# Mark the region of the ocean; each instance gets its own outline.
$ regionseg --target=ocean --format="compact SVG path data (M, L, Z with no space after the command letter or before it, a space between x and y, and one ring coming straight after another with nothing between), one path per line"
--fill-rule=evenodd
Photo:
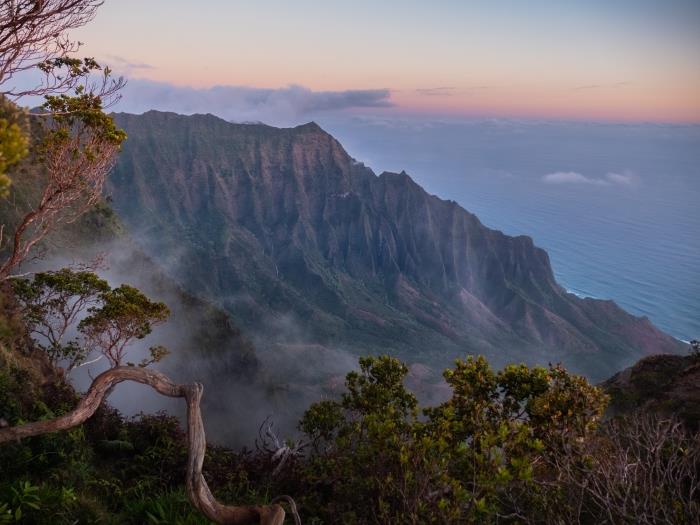
M645 316L667 333L686 341L700 337L700 125L628 124L490 119L484 120L460 120L370 115L319 119L319 123L345 146L349 154L378 172L404 170L429 192L456 202L477 215L484 224L512 235L528 235L549 253L556 278L562 286L581 296L612 299L632 314Z

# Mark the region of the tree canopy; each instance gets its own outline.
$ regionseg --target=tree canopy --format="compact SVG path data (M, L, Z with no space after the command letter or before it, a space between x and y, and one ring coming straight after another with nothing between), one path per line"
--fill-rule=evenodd
M125 284L113 289L92 271L65 268L61 270L37 273L31 279L19 278L13 279L13 286L16 296L21 303L28 328L37 338L37 344L46 351L54 367L63 366L68 371L84 363L92 354L97 353L106 358L112 367L121 366L127 349L134 340L141 339L151 333L152 327L165 321L170 313L165 303L152 301L138 289ZM168 353L162 346L151 348L151 363L159 360ZM74 335L73 339L65 340L70 333Z

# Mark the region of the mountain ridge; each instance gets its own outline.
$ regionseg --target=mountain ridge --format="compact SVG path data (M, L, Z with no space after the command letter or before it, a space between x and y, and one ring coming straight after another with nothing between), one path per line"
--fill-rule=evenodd
M234 315L240 326L277 345L302 343L346 350L356 353L385 351L441 365L464 353L484 353L496 361L519 360L542 362L559 360L599 379L647 354L680 350L681 344L654 328L647 319L630 316L613 302L578 298L564 290L554 278L547 253L526 236L511 237L483 225L476 216L452 201L428 194L404 172L377 174L350 156L336 139L312 122L288 129L258 124L232 124L212 115L187 116L151 111L141 115L115 114L116 121L130 134L108 188L119 215L152 256L167 267L186 288L219 303Z

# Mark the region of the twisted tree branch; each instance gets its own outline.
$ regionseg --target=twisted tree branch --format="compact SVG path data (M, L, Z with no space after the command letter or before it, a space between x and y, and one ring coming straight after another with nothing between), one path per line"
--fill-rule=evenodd
M200 406L204 386L198 383L181 385L174 383L166 376L159 372L138 367L124 366L109 369L96 377L85 396L81 399L74 410L62 416L49 420L39 421L13 427L0 428L0 444L29 437L68 429L83 423L93 415L104 399L105 395L116 385L125 381L133 381L150 386L164 396L185 398L187 405L188 461L187 465L186 486L188 496L192 504L210 520L223 525L283 525L286 511L278 504L259 506L230 506L219 503L212 494L202 473L203 462L206 450L206 441ZM290 504L296 525L301 525L293 500L287 496L282 496L276 500L284 499Z

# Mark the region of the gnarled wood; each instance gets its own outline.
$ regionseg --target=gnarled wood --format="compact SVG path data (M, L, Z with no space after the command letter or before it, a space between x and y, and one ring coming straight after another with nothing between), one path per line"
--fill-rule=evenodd
M151 386L160 394L170 397L184 397L187 403L187 418L188 456L186 484L187 493L192 504L209 519L219 524L234 525L281 525L284 521L286 511L278 504L263 506L230 506L219 503L212 494L202 474L202 469L206 448L206 441L200 406L204 386L198 383L182 385L174 383L162 373L144 368L128 366L109 369L95 378L87 393L80 401L74 410L62 416L49 420L34 422L7 428L0 428L0 444L24 438L72 428L84 422L93 415L110 389L124 381L133 381ZM293 500L287 496L283 496L291 505L295 523L300 524Z

